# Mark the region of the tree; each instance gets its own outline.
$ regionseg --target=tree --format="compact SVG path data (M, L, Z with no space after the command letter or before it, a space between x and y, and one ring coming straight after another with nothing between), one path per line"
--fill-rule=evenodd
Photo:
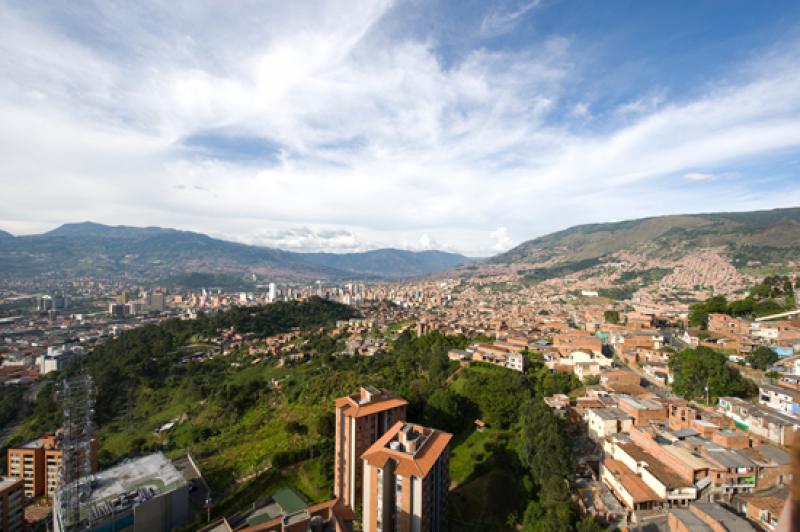
M619 311L615 310L606 310L604 313L604 320L609 323L616 324L620 323L620 318Z
M572 529L572 524L575 518L575 513L570 503L569 489L563 478L552 476L545 482L540 493L540 499L532 501L527 506L523 519L523 531L528 532L560 532Z
M529 398L521 405L518 427L518 434L517 453L521 463L527 470L536 484L541 485L548 479L555 477L561 479L571 478L575 464L570 442L563 430L562 423L544 403L541 398Z
M498 368L486 373L469 371L464 374L465 381L464 392L468 399L476 404L485 420L492 425L499 427L507 427L516 421L520 402L520 395L525 389L523 376L517 372Z
M727 359L724 355L706 347L699 347L695 349L686 349L671 357L669 364L673 372L673 390L678 394L688 399L706 400L707 394L713 404L721 396L732 396L745 397L751 395L754 391L754 386L750 381L742 377L739 372L727 365Z
M771 349L764 347L758 347L746 358L752 367L760 370L765 371L777 361L779 360L779 356Z
M444 430L451 432L455 432L463 426L465 422L471 420L465 415L463 399L448 388L442 388L435 391L428 399L424 409L424 414L426 422L429 426Z
M711 313L727 313L728 309L728 304L725 296L715 296L707 299L705 302L690 306L689 315L689 321L690 325L706 329L708 325L708 315Z
M575 528L576 532L602 532L606 529L600 525L597 521L593 515L578 522Z

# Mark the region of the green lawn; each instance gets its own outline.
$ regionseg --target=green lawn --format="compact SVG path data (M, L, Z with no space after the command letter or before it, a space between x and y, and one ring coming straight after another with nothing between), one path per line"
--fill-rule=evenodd
M491 456L492 452L486 449L486 444L497 432L490 429L480 432L471 428L457 435L451 443L450 468L451 483L457 486L469 479L477 466L486 462Z

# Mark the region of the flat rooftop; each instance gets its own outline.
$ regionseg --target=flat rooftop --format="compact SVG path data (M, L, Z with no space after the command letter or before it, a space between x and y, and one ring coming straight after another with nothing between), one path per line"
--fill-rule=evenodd
M701 519L691 511L687 509L672 509L669 513L675 517L686 529L696 532L713 532L713 529Z
M126 460L95 475L91 493L81 504L81 520L87 519L90 513L95 520L100 520L113 513L119 513L139 503L176 490L188 484L179 470L162 453L158 452L138 458Z

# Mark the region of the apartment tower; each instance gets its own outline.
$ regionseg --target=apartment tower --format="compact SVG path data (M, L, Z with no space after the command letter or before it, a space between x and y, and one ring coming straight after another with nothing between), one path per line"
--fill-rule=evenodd
M40 437L26 443L22 446L8 449L7 472L9 477L22 480L26 498L31 499L42 496L52 497L61 486L61 469L63 454L61 446L61 433L47 433ZM96 441L92 439L91 448L92 471L97 471L97 454Z
M362 455L364 466L363 502L362 511L364 532L434 532L447 530L447 497L449 486L449 456L448 445L453 435L438 430L399 421Z
M22 532L25 526L24 519L24 504L23 481L18 479L14 479L0 476L0 530L7 532Z
M393 396L389 391L367 386L361 387L358 394L337 399L335 403L335 443L334 490L335 496L351 509L355 509L356 502L361 502L361 488L363 477L363 467L361 455L396 423L405 420L407 401Z

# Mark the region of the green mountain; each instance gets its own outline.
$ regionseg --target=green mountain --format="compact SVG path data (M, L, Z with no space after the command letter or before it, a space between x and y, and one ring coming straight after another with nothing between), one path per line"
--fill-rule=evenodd
M392 276L413 276L430 273L454 267L470 260L460 254L431 250L415 252L396 249L382 249L365 252L341 254L325 253L306 253L303 258L312 263L327 266L353 274L366 275L381 277L386 275L386 272L392 272Z
M525 242L507 252L490 259L494 263L533 263L554 259L558 262L572 263L597 259L623 251L641 254L656 258L678 258L702 248L721 248L736 266L752 261L784 263L800 257L800 207L760 211L660 216L612 223L592 224L576 226Z
M56 277L94 276L125 277L147 281L161 280L190 272L244 276L253 273L271 280L303 280L366 277L396 277L421 275L466 262L467 258L460 255L438 252L419 253L397 250L379 250L363 253L337 255L325 253L310 254L289 252L261 246L253 246L216 239L199 233L154 227L143 228L122 226L113 227L95 223L66 224L41 235L0 237L0 276L11 277L49 276Z

